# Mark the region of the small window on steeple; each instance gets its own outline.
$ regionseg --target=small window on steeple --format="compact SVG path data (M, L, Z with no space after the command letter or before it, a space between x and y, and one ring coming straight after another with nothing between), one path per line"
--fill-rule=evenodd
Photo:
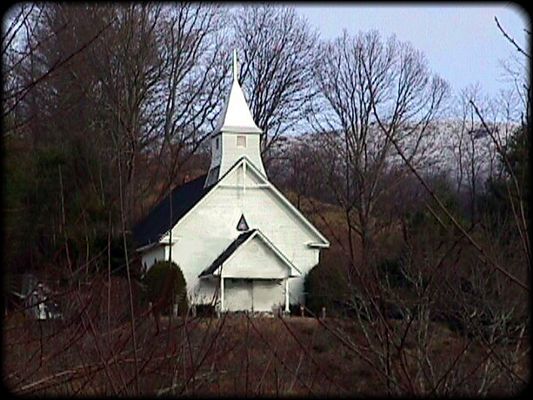
M219 145L219 139L221 138L217 137L215 143L216 143L216 147L217 151L219 148L220 143Z
M236 141L237 139L237 147L240 147L245 148L246 146L246 136L242 135L238 135Z
M241 215L241 217L238 223L237 228L238 231L248 231L249 229L249 227L245 218L244 215Z

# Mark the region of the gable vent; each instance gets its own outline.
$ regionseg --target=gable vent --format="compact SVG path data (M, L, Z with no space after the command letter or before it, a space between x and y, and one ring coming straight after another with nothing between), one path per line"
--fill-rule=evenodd
M245 218L244 215L241 215L241 216L238 223L237 228L238 231L248 231L249 229L249 227Z

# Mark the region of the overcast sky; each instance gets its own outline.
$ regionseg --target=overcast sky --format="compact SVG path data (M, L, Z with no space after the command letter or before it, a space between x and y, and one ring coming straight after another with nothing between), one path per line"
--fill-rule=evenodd
M496 16L503 27L525 50L529 48L524 28L530 29L530 21L528 16L520 7L508 2L499 3L462 5L456 4L401 5L397 6L366 3L360 5L345 3L329 5L322 3L300 5L296 3L291 4L299 13L307 18L310 25L318 29L322 38L331 39L340 35L345 28L350 33L377 29L385 38L394 33L399 40L411 42L415 48L424 52L433 71L439 74L449 82L455 93L470 84L479 83L485 93L492 96L505 86L501 61L519 54L499 31L494 20Z

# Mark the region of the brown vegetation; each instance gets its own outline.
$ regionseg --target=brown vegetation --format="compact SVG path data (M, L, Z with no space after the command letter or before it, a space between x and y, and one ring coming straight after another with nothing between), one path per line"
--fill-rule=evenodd
M387 391L379 374L372 366L378 362L371 351L364 349L369 346L358 323L343 319L285 318L250 318L244 315L227 315L220 319L193 318L168 320L163 318L161 335L155 336L153 320L145 319L137 327L137 334L141 340L138 352L141 394L192 395L220 396L230 393L243 396L332 395L385 395ZM67 328L57 321L30 321L18 316L7 318L5 328L5 339L10 345L6 348L5 357L4 381L14 394L29 395L131 395L131 384L134 379L132 348L127 324L117 324L108 334L93 336L88 318ZM432 341L430 352L443 370L452 366L455 358L468 351L460 366L471 373L462 384L466 388L475 386L483 377L483 371L478 369L479 360L489 355L481 343L473 343L465 350L467 339L439 324L432 324ZM396 359L391 362L405 378L398 384L408 387L410 376L416 372L416 337L406 337L406 355L404 359ZM528 363L524 360L514 367L518 379L527 380ZM489 394L495 395L508 394L505 380L499 380ZM339 335L350 334L349 342L339 341ZM424 391L416 391L411 394L429 394ZM466 390L465 394L476 395L474 391ZM521 345L517 343L501 347L513 347ZM396 320L391 322L392 326L399 324Z
M3 105L5 158L4 269L3 380L11 393L25 395L270 395L513 395L525 388L529 378L529 302L531 253L528 226L530 192L528 130L531 89L515 68L512 76L522 103L514 107L508 98L486 103L476 90L465 90L457 100L448 96L448 84L430 70L424 56L408 43L382 39L377 31L323 41L289 8L262 7L231 11L218 6L182 3L169 5L72 5L23 3L14 7L4 28L2 47L4 87ZM264 147L269 177L332 243L308 278L307 318L299 318L299 304L291 317L261 318L239 315L206 316L190 308L185 316L164 317L155 324L142 297L141 267L130 232L137 221L174 187L207 171L207 142L221 108L229 64L229 44L237 44L243 53L240 77L257 122L266 133ZM16 280L29 271L53 288L46 302L57 301L63 318L38 321L30 317ZM434 172L427 151L443 152L433 142L439 114L448 101L454 102L459 126L451 137L456 170ZM484 137L490 163L484 176L478 134ZM299 123L309 131L289 141L286 135ZM497 24L514 48L519 45ZM498 120L506 127L502 133L495 128ZM325 306L326 319L316 319Z

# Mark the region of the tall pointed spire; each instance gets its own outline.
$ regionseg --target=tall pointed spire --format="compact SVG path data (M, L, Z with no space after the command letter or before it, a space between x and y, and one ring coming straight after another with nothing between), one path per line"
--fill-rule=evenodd
M255 124L241 87L238 81L238 75L239 67L238 63L237 50L234 48L233 55L233 81L229 96L226 101L223 113L219 123L217 131L226 131L248 133L262 133L261 129Z

